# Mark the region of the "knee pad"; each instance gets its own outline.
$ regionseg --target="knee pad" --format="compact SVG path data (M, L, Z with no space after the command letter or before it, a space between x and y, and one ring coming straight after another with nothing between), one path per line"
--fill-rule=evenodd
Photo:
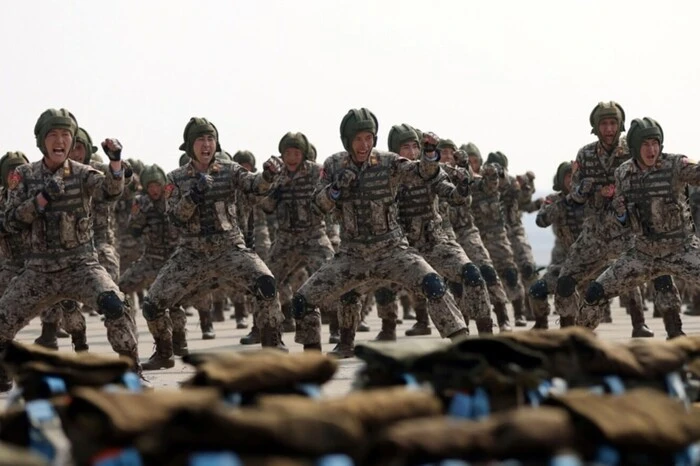
M262 275L257 278L255 282L255 286L257 294L259 297L265 300L270 300L274 298L277 292L276 281L274 277L269 275Z
M359 304L360 294L354 290L352 290L342 295L341 294L340 300L341 304L346 305L350 305Z
M396 297L396 293L390 289L385 287L383 287L378 289L375 293L375 300L377 305L381 306L385 306L390 304L395 301Z
M450 291L454 296L455 297L460 297L462 296L464 292L464 288L463 284L458 282L448 281L447 285Z
M518 270L514 268L510 268L505 270L502 277L507 286L513 288L517 286L518 282Z
M599 304L605 300L605 294L603 286L599 283L593 280L589 285L586 291L584 299L587 304L592 305Z
M421 285L424 295L429 299L433 300L442 298L446 292L446 288L444 280L438 274L434 273L430 273L423 277Z
M546 300L549 294L548 287L546 281L540 279L531 285L529 289L529 294L533 299L542 300Z
M105 319L112 319L112 320L120 318L124 313L124 303L117 295L114 291L107 291L99 294L97 300L97 305L99 310L105 317Z
M312 312L315 308L315 306L311 306L303 295L296 293L292 299L292 316L296 319L303 319L303 318L307 312Z
M467 263L462 266L462 272L461 270L462 279L466 285L471 286L480 286L484 283L484 279L478 267L473 263Z
M532 264L528 263L523 266L521 272L523 279L528 280L532 278L536 273L536 268L534 264Z
M558 278L557 283L557 288L556 293L561 297L567 298L571 296L575 293L576 289L576 281L572 276L567 275Z
M654 285L654 289L659 292L670 292L673 287L673 281L672 276L667 275L657 277L653 281Z
M488 286L492 286L498 284L498 276L496 270L490 265L481 265L480 270L481 274L487 285Z
M146 321L154 321L159 317L164 315L166 310L159 308L153 303L147 299L143 302L142 309L142 315Z

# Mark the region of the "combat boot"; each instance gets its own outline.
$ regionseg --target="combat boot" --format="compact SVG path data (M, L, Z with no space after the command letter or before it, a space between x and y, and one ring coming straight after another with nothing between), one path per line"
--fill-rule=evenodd
M212 322L224 322L225 320L224 311L225 301L214 301L212 311Z
M245 301L237 301L233 303L234 308L234 312L233 317L236 322L236 329L247 329L249 324L247 320L248 314ZM282 308L284 313L284 306L283 308Z
M155 340L155 351L147 361L141 364L142 370L147 371L172 368L175 364L173 349L173 343L172 339L159 338Z
M511 332L512 330L506 308L506 305L503 303L494 303L494 313L496 314L497 322L499 329L501 333L507 332Z
M571 315L566 315L568 316L560 316L559 320L560 328L564 328L571 327L576 325L576 320L575 316Z
M340 359L351 358L355 356L354 351L355 330L351 328L349 329L339 329L339 341L335 348L327 354L327 355Z
M71 334L72 345L75 352L86 352L90 349L87 343L86 332L82 331L83 332L78 332Z
M63 329L59 327L57 328L56 337L59 338L69 338L70 336L70 334Z
M664 325L667 335L667 339L671 339L683 336L686 336L682 329L682 323L680 313L671 311L664 313L663 319Z
M57 324L53 323L42 323L41 326L42 326L41 335L36 339L35 339L34 343L40 346L44 347L48 349L58 350L57 331Z
M524 312L526 319L528 322L532 322L536 321L536 317L533 310L532 305L532 299L527 296L527 287L525 293L526 295L524 299Z
M425 300L421 300L421 302L417 303L415 308L416 322L411 328L405 331L405 336L414 336L431 335L432 330Z
M311 351L317 351L321 352L322 351L322 347L321 343L315 343L313 344L304 344L303 346L303 350L304 352Z
M358 325L357 332L365 333L371 331L371 327L367 324L364 317L362 317L362 319Z
M611 313L611 306L610 302L607 302L603 307L603 316L601 322L602 323L612 323L613 321Z
M260 330L255 323L254 323L249 334L245 336L240 339L240 344L245 345L253 345L261 343L261 339Z
M461 339L465 338L469 336L469 331L468 327L465 327L449 335L448 338L452 341L457 341Z
M267 348L273 348L288 353L289 349L285 345L282 340L281 333L280 329L267 325L260 328L260 338L262 347Z
M296 324L294 319L292 316L292 306L290 302L287 302L280 307L285 318L282 324L282 331L285 333L292 333L296 331Z
M173 355L182 357L189 354L187 341L186 336L186 331L184 330L182 331L173 331L173 335L172 339L173 345Z
M650 338L655 336L652 330L648 328L646 324L642 307L638 303L633 300L630 300L628 308L633 329L632 334L632 338Z
M403 320L416 320L416 315L412 307L412 300L410 296L406 294L401 294L399 298L400 303L402 308L402 314Z
M396 321L391 319L382 319L382 328L378 335L375 337L375 341L397 341L396 328Z
M514 310L515 324L516 327L527 327L527 320L523 312L524 305L523 298L519 298L512 301L512 305Z
M479 335L486 335L493 334L493 321L491 316L483 318L479 318L475 320L477 329Z
M208 340L215 339L216 337L211 316L211 310L198 310L200 323L200 327L202 334L202 340Z
M545 316L536 316L535 319L535 323L531 329L534 330L545 330L549 328L548 321L548 316L544 315Z
M329 319L330 317L329 326L330 335L329 338L329 344L336 344L340 343L340 333L337 312L330 312Z

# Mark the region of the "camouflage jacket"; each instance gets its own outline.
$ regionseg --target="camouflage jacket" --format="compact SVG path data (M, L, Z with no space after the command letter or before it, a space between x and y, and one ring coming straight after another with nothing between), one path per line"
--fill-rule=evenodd
M166 211L166 202L164 198L153 200L146 194L141 194L136 197L133 203L128 224L132 236L136 238L142 238L144 246L143 255L148 258L163 261L169 257L177 246L179 237L177 229L172 223Z
M506 213L503 202L501 200L502 195L513 192L513 187L511 184L511 179L505 170L489 167L490 164L483 164L481 171L482 175L480 181L472 192L472 207L474 222L480 233L483 236L506 233Z
M552 226L553 232L556 238L567 248L571 247L582 231L585 217L585 209L584 205L573 201L562 192L559 192L548 195L538 213L536 219L537 226L544 228Z
M124 176L116 177L110 173L106 175L91 167L68 159L56 172L52 172L40 161L20 166L16 170L17 181L10 193L8 204L5 212L7 229L17 232L26 229L30 229L30 251L27 257L26 266L48 272L62 270L88 260L97 258L93 242L92 217L92 200L115 200L121 195L124 185ZM48 203L43 211L39 209L35 198L45 187L46 182L55 177L61 179L64 185L64 192Z
M25 229L18 232L9 232L5 227L5 210L9 196L9 192L3 188L0 188L0 261L3 266L8 266L17 269L24 267L24 261L30 245L29 239L29 230Z
M93 211L93 227L94 241L97 247L102 244L115 245L116 241L116 211L115 211L117 200L115 199L94 198L92 207ZM90 165L106 175L109 173L109 164L90 161ZM125 178L125 184L130 181Z

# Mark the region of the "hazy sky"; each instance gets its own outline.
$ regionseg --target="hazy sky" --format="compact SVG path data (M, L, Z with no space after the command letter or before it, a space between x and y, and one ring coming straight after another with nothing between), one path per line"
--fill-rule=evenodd
M125 154L170 169L176 168L183 128L191 116L206 116L220 128L222 146L230 152L246 147L258 156L258 164L277 151L278 141L286 131L303 131L318 148L320 160L341 149L338 125L348 108L366 106L375 112L380 122L379 148L385 148L388 128L403 121L461 142L474 141L484 154L501 149L511 159L511 172L536 171L539 189L548 190L557 163L574 157L578 148L592 139L587 117L597 101L615 99L623 105L629 117L653 116L664 126L668 150L698 155L699 67L696 49L700 43L697 2L623 1L301 1L111 1L63 0L14 2L0 14L2 77L0 89L0 151L24 150L32 160L39 158L32 131L38 115L48 107L68 107L95 139L117 136L125 146Z

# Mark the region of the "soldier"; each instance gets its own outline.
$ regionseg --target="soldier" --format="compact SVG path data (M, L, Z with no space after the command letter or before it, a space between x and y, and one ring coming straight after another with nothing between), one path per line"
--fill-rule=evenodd
M589 119L593 133L598 136L598 141L589 144L580 149L573 167L571 200L586 205L586 220L581 234L573 244L561 269L556 288L555 307L560 316L561 326L574 325L577 312L577 287L585 284L584 280L601 269L628 247L630 239L629 230L622 228L606 216L614 191L614 170L630 158L625 139L620 137L624 127L624 112L617 102L601 102L593 108ZM654 334L646 325L640 296L638 290L630 299L629 311L633 326L632 337L650 337ZM677 299L680 307L680 298L665 286L666 277L657 279L657 290L664 288L665 293L657 293L657 302L671 303ZM533 285L530 293L540 295L552 292L547 288Z
M25 256L30 245L30 235L28 230L23 230L15 234L7 231L5 224L5 210L9 199L10 187L15 188L18 180L15 174L16 167L30 163L23 152L7 152L0 160L0 182L2 186L2 191L0 197L0 251L1 255L0 266L0 295L6 291L11 280L20 273L24 265Z
M109 139L103 142L103 148L110 159L109 171L106 175L91 167L72 161L68 157L75 144L75 137L78 127L76 119L66 110L50 109L41 114L34 129L37 145L43 154L43 160L18 167L11 181L10 196L5 214L5 226L11 232L31 231L31 246L23 271L13 279L0 301L0 349L4 348L27 323L43 309L64 299L96 304L104 316L108 339L116 353L131 357L138 364L138 355L136 325L122 294L105 269L99 264L92 240L92 230L90 225L92 198L116 199L122 192L124 185L123 167L121 161L121 146L117 140ZM10 389L10 380L4 372L0 376L0 390Z
M218 288L228 291L239 291L243 289L255 295L257 315L255 319L260 327L262 346L284 349L279 328L283 318L280 309L275 280L269 270L255 252L247 248L238 224L235 206L236 196L241 192L245 194L266 194L277 176L281 162L273 158L264 164L263 172L253 175L236 163L222 163L216 160L215 153L221 151L215 126L203 118L192 118L185 127L181 149L187 153L192 162L171 172L164 192L171 217L180 230L180 244L161 269L144 300L143 313L156 344L156 350L144 367L150 370L173 366L172 324L166 312L187 296Z
M700 185L700 165L681 155L663 153L664 134L661 127L654 119L646 118L633 120L627 135L627 141L632 158L615 170L615 190L610 206L618 223L635 236L632 248L626 251L592 283L587 288L581 319L588 327L595 328L601 317L592 307L608 300L624 291L640 285L653 278L658 293L665 292L674 285L668 277L673 275L697 285L700 272L700 241L695 235L687 204L686 190L687 184ZM672 309L666 309L663 315L664 325L669 339L683 335L679 305Z
M398 221L396 198L399 187L429 184L439 179L439 155L435 152L436 138L428 134L429 143L420 161L407 161L396 154L376 151L377 119L368 109L351 109L340 123L340 136L346 151L333 155L325 161L320 184L314 195L316 205L325 214L337 208L342 222L340 250L331 261L326 263L307 280L294 296L293 309L297 323L297 341L303 342L305 349L320 349L320 314L317 307L332 302L339 297L354 309L352 313L343 312L339 317L342 342L354 341L354 334L360 319L359 294L353 290L372 280L396 283L405 287L413 293L427 297L430 314L443 337L457 338L467 333L464 321L445 285L444 281L408 243Z
M305 134L289 132L282 137L278 147L284 166L281 172L279 184L261 203L262 210L267 214L276 213L278 227L276 239L270 252L269 267L279 284L280 301L285 318L291 317L292 294L303 282L298 280L308 278L304 272L312 273L333 257L334 251L325 231L324 217L313 205L313 194L321 176L321 166L304 158L310 148Z

